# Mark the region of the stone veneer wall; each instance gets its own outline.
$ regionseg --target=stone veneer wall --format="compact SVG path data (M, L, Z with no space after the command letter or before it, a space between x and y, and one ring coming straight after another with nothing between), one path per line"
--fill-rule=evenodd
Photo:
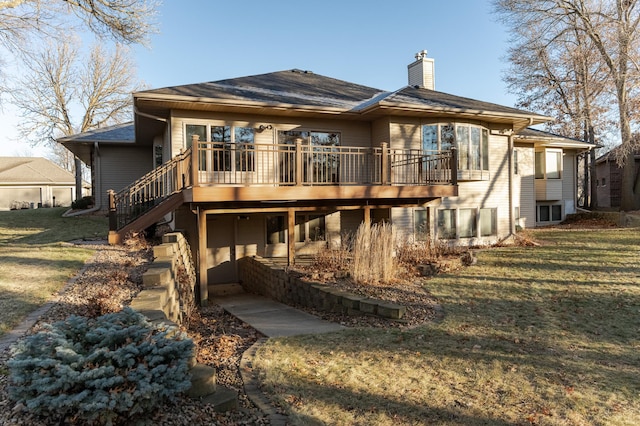
M406 311L406 307L382 300L369 298L340 290L334 287L311 281L289 274L281 263L255 256L242 258L239 264L243 288L247 291L263 295L286 304L299 305L326 311L344 313L352 315L374 315L395 320L400 320Z

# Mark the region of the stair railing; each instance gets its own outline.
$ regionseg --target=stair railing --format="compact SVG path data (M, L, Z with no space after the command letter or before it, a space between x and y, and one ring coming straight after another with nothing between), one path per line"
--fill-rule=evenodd
M111 231L117 231L141 216L172 195L192 185L191 178L191 149L189 149L151 171L118 192L109 189L109 226Z

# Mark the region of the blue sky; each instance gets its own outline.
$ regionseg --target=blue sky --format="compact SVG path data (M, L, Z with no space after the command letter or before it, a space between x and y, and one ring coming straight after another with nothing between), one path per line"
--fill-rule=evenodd
M429 57L435 58L436 74L436 90L510 106L515 103L515 96L508 94L502 76L507 65L502 59L506 53L508 35L491 11L490 0L401 0L378 2L359 0L290 1L228 0L165 0L159 14L159 33L152 36L149 48L135 47L133 52L137 67L137 75L148 87L153 88L217 80L296 68L385 90L396 90L407 84L407 67L419 50L427 49ZM18 141L15 125L18 121L15 112L6 106L0 118L0 155L24 155L30 148ZM41 155L37 150L30 150L33 155Z

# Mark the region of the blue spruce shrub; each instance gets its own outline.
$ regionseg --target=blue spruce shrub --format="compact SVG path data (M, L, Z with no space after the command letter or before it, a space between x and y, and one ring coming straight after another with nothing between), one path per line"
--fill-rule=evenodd
M15 402L21 402L30 412L71 423L109 425L149 417L153 411L167 400L191 387L188 364L193 352L193 342L175 329L154 326L142 315L129 308L122 311L93 318L72 315L65 320L44 326L43 330L20 341L12 348L12 357L8 362L10 377L9 395Z

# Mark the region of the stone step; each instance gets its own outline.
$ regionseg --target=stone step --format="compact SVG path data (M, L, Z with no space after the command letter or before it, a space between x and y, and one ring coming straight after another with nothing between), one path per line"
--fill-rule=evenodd
M219 412L223 412L235 410L238 408L238 402L237 393L233 390L218 386L216 391L213 393L200 398L200 401L208 404L212 405L215 411Z
M217 388L216 383L216 372L215 368L202 364L197 364L190 369L192 387L187 391L187 395L191 398L199 398L215 393Z

